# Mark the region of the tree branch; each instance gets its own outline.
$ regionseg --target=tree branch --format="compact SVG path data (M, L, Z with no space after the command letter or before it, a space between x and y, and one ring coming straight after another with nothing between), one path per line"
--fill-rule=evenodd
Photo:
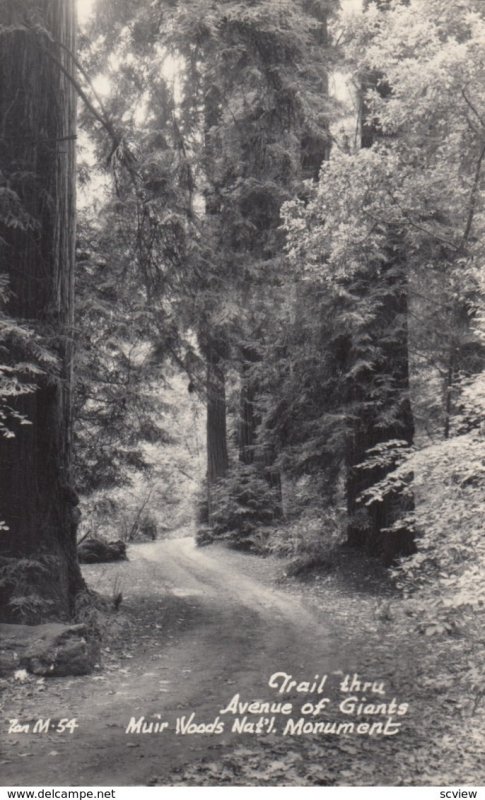
M465 228L459 249L460 251L464 249L470 235L476 208L477 198L482 166L485 155L485 144L484 144L480 153L478 161L476 166L473 184L470 196L470 203Z
M401 212L406 220L410 225L428 236L440 242L455 251L459 250L458 245L451 241L437 234L416 222L411 218L408 212L404 210L390 190L387 190L387 193L393 202Z
M480 122L483 127L485 127L485 121L475 107L471 101L468 97L464 88L460 91L466 103L471 110L475 115Z

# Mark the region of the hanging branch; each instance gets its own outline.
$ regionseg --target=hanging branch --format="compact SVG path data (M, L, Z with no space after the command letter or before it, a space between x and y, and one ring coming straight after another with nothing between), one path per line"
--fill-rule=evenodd
M132 182L136 185L140 175L135 168L136 157L125 144L121 133L117 131L109 115L86 70L73 53L66 45L60 42L43 26L39 24L27 24L12 26L8 28L0 28L0 35L18 32L33 34L38 40L39 48L44 55L54 63L71 84L89 112L107 133L112 144L111 150L107 158L107 164L111 165L114 154L118 151L120 161L127 170ZM61 60L39 41L41 36L45 37L58 48L66 52L73 64L82 75L100 110L94 104L83 87Z

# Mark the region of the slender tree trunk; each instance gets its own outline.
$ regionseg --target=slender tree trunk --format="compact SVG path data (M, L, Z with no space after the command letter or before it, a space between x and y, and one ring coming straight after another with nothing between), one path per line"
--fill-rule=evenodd
M239 432L238 440L239 450L239 460L242 464L249 465L253 463L254 459L254 448L256 437L256 428L254 410L253 406L254 402L254 394L247 380L244 371L241 378L240 401Z
M255 363L256 359L254 352L246 347L241 348L242 361L240 371L240 391L239 406L240 410L238 432L239 460L241 464L249 465L254 462L255 454L254 450L257 437L257 417L255 411L254 404L256 397L256 388L255 383L250 374L251 366Z
M258 359L257 351L249 347L243 347L242 352L241 381L239 402L240 406L238 439L239 449L239 460L241 464L249 465L253 464L274 491L275 498L279 498L275 504L274 513L280 518L283 511L282 486L280 470L274 466L276 455L273 447L263 446L258 439L258 428L261 422L260 416L257 412L255 406L259 388L258 384L251 375L251 366L257 363Z
M227 428L226 415L225 372L224 362L219 343L213 339L208 342L206 357L207 361L207 486L208 508L208 520L210 525L213 509L213 490L215 483L226 475L228 468Z
M448 439L450 434L450 430L452 406L453 383L455 374L455 355L453 347L451 347L450 351L447 371L444 390L444 414L445 418L444 425L444 438Z
M27 229L0 223L0 270L8 274L11 294L7 312L15 318L25 320L43 339L47 348L58 356L59 370L39 379L37 391L16 401L15 410L27 417L31 425L17 425L16 438L0 440L0 516L10 528L0 539L0 548L5 589L2 601L4 619L66 618L71 614L74 597L83 584L76 558L77 497L71 486L71 390L74 252L75 240L75 148L76 104L72 85L61 68L72 73L73 66L69 53L75 49L75 0L4 0L0 8L0 23L11 31L1 36L0 61L0 175L33 221ZM30 353L17 351L9 355L14 360L35 360ZM35 31L24 29L27 22L35 26ZM23 30L12 30L22 24Z

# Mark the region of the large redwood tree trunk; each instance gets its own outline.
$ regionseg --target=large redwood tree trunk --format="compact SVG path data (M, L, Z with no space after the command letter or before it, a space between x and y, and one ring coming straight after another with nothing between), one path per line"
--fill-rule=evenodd
M73 601L82 583L76 556L77 497L71 486L71 390L75 224L75 150L76 104L72 83L66 74L73 71L71 55L75 47L75 0L3 0L0 9L1 40L0 55L0 179L16 196L33 223L25 230L0 221L0 271L8 275L11 296L6 313L25 322L41 336L46 347L57 356L59 367L37 380L38 390L15 401L15 410L26 416L31 425L16 425L15 438L0 440L0 516L10 529L0 536L2 618L37 621L41 618L67 618L72 611ZM6 356L12 360L35 360L35 355L15 348Z

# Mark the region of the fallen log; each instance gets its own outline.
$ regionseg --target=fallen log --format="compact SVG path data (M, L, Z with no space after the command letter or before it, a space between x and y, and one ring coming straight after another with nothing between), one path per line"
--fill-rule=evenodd
M83 624L48 623L39 625L25 625L0 623L0 674L7 674L17 669L24 669L36 675L49 676L82 675L92 671L95 659L92 645L89 640L87 626Z
M127 559L125 542L119 540L114 542L110 542L94 538L89 538L81 542L78 547L78 556L80 563L84 563L88 564L109 562Z

